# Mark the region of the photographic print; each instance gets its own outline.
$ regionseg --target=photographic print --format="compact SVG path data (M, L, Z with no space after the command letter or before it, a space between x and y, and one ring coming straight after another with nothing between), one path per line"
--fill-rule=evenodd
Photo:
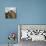
M6 7L5 10L5 18L8 19L12 19L16 18L16 7Z

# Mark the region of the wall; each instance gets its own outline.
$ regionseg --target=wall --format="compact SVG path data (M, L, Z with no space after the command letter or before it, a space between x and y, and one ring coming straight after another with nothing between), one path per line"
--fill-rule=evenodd
M11 32L17 32L17 25L20 24L46 24L46 0L0 0L0 44L7 43L8 43L8 41L7 37L10 31ZM12 7L16 7L17 9L16 8L17 14L17 18L12 20L13 19L5 19L5 7L10 7L8 6Z

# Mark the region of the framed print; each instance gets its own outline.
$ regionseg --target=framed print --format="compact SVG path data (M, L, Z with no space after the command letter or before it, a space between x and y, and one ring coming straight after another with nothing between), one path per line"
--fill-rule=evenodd
M8 19L12 19L16 18L16 7L6 7L5 10L5 18Z

